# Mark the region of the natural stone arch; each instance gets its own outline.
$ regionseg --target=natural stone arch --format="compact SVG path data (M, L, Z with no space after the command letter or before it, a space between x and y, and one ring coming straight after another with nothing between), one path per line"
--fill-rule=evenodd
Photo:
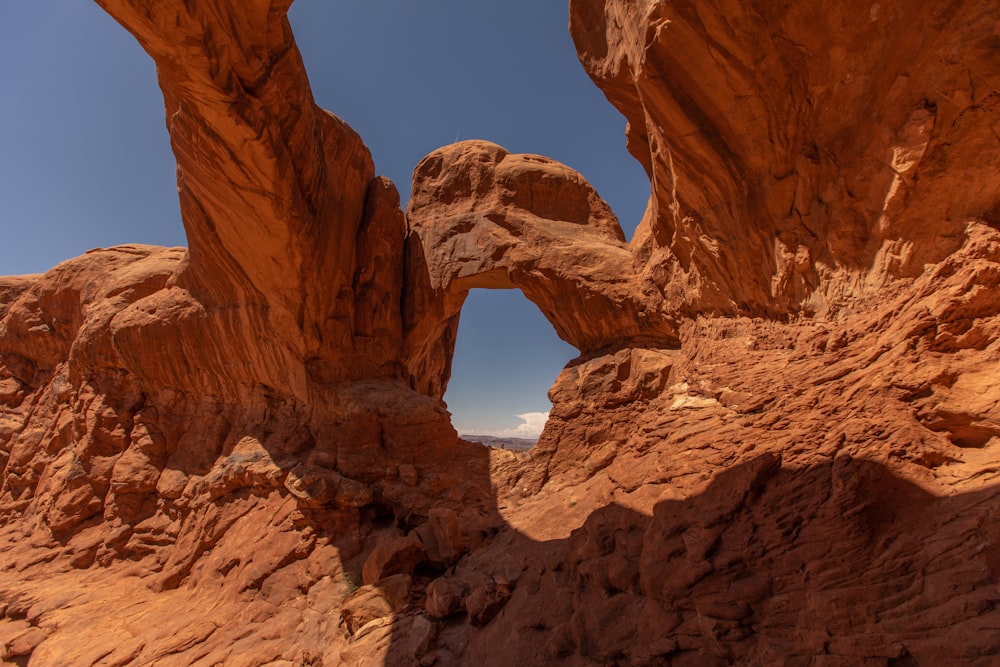
M677 328L659 299L641 292L632 251L612 210L578 172L547 157L510 153L500 146L486 141L465 141L438 149L423 159L414 171L412 193L407 213L410 232L407 275L426 277L413 300L422 317L409 319L407 360L411 377L441 384L417 388L432 395L442 396L448 377L459 312L470 288L517 288L540 309L562 339L587 356L624 346L676 347Z

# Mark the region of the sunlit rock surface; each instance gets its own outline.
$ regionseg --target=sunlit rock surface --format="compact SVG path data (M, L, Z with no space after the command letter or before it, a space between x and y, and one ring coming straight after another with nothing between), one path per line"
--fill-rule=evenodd
M1000 657L1000 335L1000 176L997 171L1000 74L996 9L990 2L828 3L571 1L569 25L585 68L629 122L628 143L651 177L651 206L633 241L625 241L614 215L582 176L561 164L478 140L440 148L417 165L407 215L356 133L314 103L281 3L101 1L157 61L189 250L130 246L94 251L41 275L0 278L0 658L8 664L493 665L993 665ZM472 287L520 288L580 353L553 382L551 417L536 447L519 454L459 440L443 405L461 302Z

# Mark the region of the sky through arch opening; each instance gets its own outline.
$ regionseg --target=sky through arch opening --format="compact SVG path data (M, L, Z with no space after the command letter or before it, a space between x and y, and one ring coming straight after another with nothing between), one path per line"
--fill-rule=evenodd
M566 364L578 355L576 348L561 340L539 309L517 289L472 289L463 306L452 364L452 378L444 398L452 415L452 422L460 434L536 440L547 419L551 404L547 396L548 390Z

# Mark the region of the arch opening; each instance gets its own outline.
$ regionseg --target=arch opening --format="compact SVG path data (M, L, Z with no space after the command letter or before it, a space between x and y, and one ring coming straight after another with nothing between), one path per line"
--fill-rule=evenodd
M462 309L452 364L451 378L444 399L452 415L452 422L462 438L491 446L523 451L534 446L547 421L551 405L547 393L558 374L570 360L579 355L577 349L561 340L540 310L517 289L472 289Z

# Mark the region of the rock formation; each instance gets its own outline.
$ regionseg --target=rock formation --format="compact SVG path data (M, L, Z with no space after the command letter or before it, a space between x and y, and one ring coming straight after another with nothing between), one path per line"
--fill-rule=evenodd
M805 3L790 7L754 2L574 2L570 3L570 25L582 63L613 104L628 118L628 149L644 166L653 184L648 219L634 242L648 291L665 293L667 308L686 314L746 314L773 318L799 314L830 318L868 292L878 293L887 283L914 278L961 247L970 221L997 226L998 182L988 176L998 165L993 143L981 130L995 121L997 105L996 12L991 2L918 2L898 6L879 2Z
M157 61L189 249L125 246L88 253L39 276L0 278L0 659L15 664L331 665L335 664L990 665L1000 656L1000 448L1000 174L997 163L1000 22L988 0L886 4L572 0L570 27L584 68L629 121L628 146L651 177L650 207L632 242L626 241L612 212L580 174L544 157L514 154L483 140L443 147L418 164L406 215L391 183L378 177L364 143L346 124L316 106L285 16L289 3L99 1ZM550 422L530 453L493 450L458 439L443 404L458 316L469 288L519 288L581 354L554 380Z

